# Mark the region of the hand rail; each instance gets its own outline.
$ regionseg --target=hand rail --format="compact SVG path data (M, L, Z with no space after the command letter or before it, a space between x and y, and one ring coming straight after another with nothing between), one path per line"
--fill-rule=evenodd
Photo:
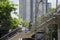
M16 29L8 33L4 36L0 38L0 40L9 40L7 39L11 37L18 32L18 28L16 28Z
M10 39L13 35L17 33L19 29L17 28L11 32L0 38L0 40L6 40L4 39L8 40L9 37ZM38 25L39 27L37 29L41 28L42 25L47 22L51 20L53 17L49 17L49 19L45 21L40 25ZM30 31L32 31L31 29Z

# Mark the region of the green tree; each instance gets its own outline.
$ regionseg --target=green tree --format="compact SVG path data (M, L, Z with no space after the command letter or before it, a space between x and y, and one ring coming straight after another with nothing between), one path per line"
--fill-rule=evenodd
M16 10L15 6L14 8L15 4L12 4L8 1L10 0L0 0L0 25L2 25L2 27L11 28L12 26L11 25L12 21L11 23L12 17L11 16L11 12Z
M24 20L21 19L21 15L17 14L15 15L18 17L19 23L20 23L24 26L22 27L28 27L29 23L28 21Z
M49 8L49 10L51 13L55 12L55 8Z
M11 21L11 23L10 27L13 28L13 29L18 27L19 21L17 18L13 18L9 21Z

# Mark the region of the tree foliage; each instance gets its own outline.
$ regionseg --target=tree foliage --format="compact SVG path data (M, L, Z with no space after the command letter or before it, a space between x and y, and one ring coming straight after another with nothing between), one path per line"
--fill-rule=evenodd
M16 4L12 4L7 0L0 0L0 26L1 24L3 28L4 27L11 28L11 22L12 24L11 20L13 20L11 16L11 12L16 10L17 9L13 6Z
M11 23L10 28L14 28L13 29L18 27L19 21L18 19L14 18L13 18L9 21L11 21L10 25Z
M29 26L29 22L25 20L23 20L21 19L21 15L17 14L15 15L18 17L19 23L23 25L23 27L28 27Z
M49 10L51 13L55 12L55 8L49 8Z
M39 25L43 23L45 21L49 19L51 15L47 13L45 13L45 14L38 17L37 20L37 21Z
M22 24L24 28L25 27L28 27L29 23L30 22L20 19L19 20L19 24Z

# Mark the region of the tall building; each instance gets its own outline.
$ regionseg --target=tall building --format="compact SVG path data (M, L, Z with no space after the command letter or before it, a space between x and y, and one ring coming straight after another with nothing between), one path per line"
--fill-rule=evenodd
M47 2L48 4L47 0L42 0L41 2L40 0L39 8L38 15L44 14L47 13Z
M47 5L47 0L37 0L39 3L39 6L37 16L39 16L43 13L42 12L46 13L47 11L46 12L47 7L46 3ZM33 15L34 13L33 17L34 17L33 19L35 23L35 5L36 0L34 0L33 1ZM42 4L43 2L44 7L45 8L43 8ZM43 12L42 7L44 10ZM37 9L36 8L36 10L37 10Z
M21 5L19 6L19 13L20 13L21 17L23 20L26 20L26 21L32 21L32 22L35 21L35 0L19 0L19 4ZM44 8L43 8L43 6L42 6L42 2L40 2L40 4L39 4L39 10L37 14L38 14L39 17L42 14L43 11L44 13L48 13L48 10L50 6L47 5L51 5L47 2L47 0L43 0L43 5L44 5ZM41 1L41 0L38 0L38 1ZM44 9L42 10L42 8ZM43 10L44 10L44 11Z
M22 19L25 20L26 20L26 0L19 0L19 13Z
M32 5L33 1L34 0L19 0L19 4L22 6L19 6L19 14L20 14L22 19L28 21L33 21L32 14L33 16L33 3Z

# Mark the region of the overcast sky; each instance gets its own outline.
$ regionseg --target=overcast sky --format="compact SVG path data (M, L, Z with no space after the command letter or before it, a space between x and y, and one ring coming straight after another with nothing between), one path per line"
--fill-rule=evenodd
M52 6L52 7L56 7L56 0L48 0L48 2L50 2ZM58 0L58 4L60 4L60 0Z

